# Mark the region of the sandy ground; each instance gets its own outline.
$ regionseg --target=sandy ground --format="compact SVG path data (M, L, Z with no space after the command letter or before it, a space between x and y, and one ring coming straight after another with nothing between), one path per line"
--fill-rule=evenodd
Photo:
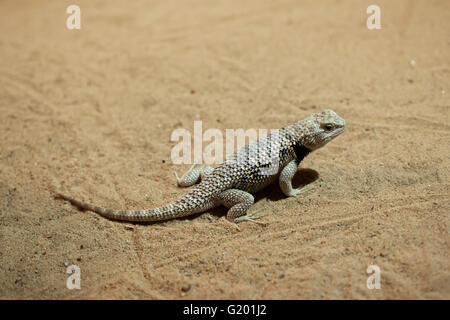
M251 299L350 299L450 298L449 178L450 106L450 1L272 1L250 0L228 1L0 1L0 298L40 298ZM110 221L91 212L83 212L52 196L53 189L105 207L140 209L161 205L187 192L175 186L174 171L181 173L190 166L172 164L170 135L175 128L193 129L194 120L203 120L203 129L280 128L325 108L332 108L347 120L347 131L329 145L306 158L295 182L312 181L310 191L298 197L286 199L276 185L259 195L254 208L265 210L264 226L242 222L240 232L233 231L223 218L227 210L222 208L186 219L143 225ZM75 2L82 8L81 31L66 29L66 6ZM371 4L380 4L382 30L366 29L366 7ZM78 265L81 270L81 290L66 289L66 265ZM381 290L370 290L366 288L367 267L373 263L381 268Z

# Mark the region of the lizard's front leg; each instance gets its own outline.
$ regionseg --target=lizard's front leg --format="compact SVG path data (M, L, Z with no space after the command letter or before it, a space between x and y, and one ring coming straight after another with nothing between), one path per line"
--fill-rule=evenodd
M279 184L282 191L286 196L295 196L307 190L305 187L299 188L293 188L292 184L292 180L296 172L297 172L298 164L297 160L293 160L287 164L282 170L279 177Z
M210 166L206 165L196 168L196 164L192 165L190 169L180 178L176 172L175 173L177 180L178 186L183 187L187 187L191 186L195 184L201 180L204 180L206 176L210 174L214 169Z
M236 228L239 230L237 223L244 221L250 221L263 224L254 220L252 220L263 216L261 215L257 215L254 213L248 214L247 212L250 207L254 204L254 199L253 195L247 192L237 189L230 189L223 192L217 197L216 202L219 204L223 205L229 209L226 216L227 220L235 224Z

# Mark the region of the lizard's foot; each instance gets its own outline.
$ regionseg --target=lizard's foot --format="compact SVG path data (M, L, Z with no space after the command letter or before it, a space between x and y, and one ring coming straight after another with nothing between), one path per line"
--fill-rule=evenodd
M189 186L195 184L195 181L191 181L197 179L192 179L192 177L190 177L190 175L192 171L195 168L196 164L193 164L187 172L181 177L180 178L176 171L174 172L175 174L178 186Z
M262 222L254 220L257 219L258 219L266 215L267 214L263 212L263 209L259 209L252 213L249 213L243 216L237 217L239 218L234 219L234 223L236 224L243 221L250 221L265 226L266 224Z
M288 197L296 196L310 189L310 185L307 185L300 188L293 188L292 183L293 178L297 170L298 164L297 160L293 160L287 164L282 170L279 177L279 184L281 189L284 194Z
M177 173L175 172L176 179L177 179L178 186L183 187L188 187L193 185L203 180L209 175L211 174L214 169L210 166L206 165L200 167L196 167L196 164L193 164L191 167L183 176L179 177Z
M296 188L289 191L291 192L286 193L286 196L290 197L299 195L300 194L310 190L312 188L308 185L300 188Z
M236 222L232 221L229 220L225 218L224 220L227 226L227 227L231 227L230 226L235 230L239 232L241 231L240 227L238 226Z

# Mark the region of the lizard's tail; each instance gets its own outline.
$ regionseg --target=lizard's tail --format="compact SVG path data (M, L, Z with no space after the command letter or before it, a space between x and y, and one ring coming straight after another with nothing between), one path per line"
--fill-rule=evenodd
M79 208L95 212L110 219L116 220L144 222L155 221L161 221L181 217L206 210L209 207L207 203L203 206L190 207L182 198L179 200L161 207L143 210L118 210L105 208L92 205L62 194L57 194L58 197L68 201Z

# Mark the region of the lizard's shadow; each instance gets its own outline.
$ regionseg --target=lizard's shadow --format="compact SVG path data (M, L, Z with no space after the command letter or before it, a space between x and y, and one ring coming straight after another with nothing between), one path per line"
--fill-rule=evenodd
M300 188L314 182L319 178L319 174L316 170L308 168L299 168L294 176L292 183L293 188ZM255 203L267 198L267 201L278 201L287 198L282 192L279 186L277 177L277 179L272 185L267 187L261 191L255 194ZM228 209L222 206L220 206L211 210L210 209L210 214L219 218L226 215ZM201 213L186 217L186 219L193 219L201 215Z

